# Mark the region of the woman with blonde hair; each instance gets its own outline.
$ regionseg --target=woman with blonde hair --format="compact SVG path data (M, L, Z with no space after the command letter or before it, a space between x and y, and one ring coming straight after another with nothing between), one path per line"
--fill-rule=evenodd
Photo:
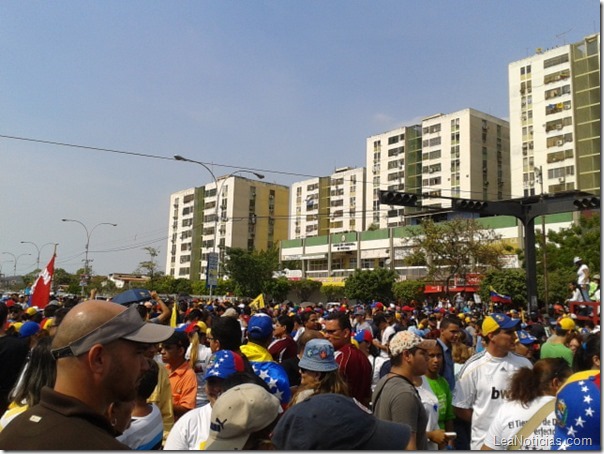
M303 354L299 362L299 367L301 375L301 383L296 393L293 397L290 406L300 402L309 397L316 394L331 393L335 393L348 396L348 386L346 382L340 374L338 365L335 360L333 344L325 339L312 339L305 345Z

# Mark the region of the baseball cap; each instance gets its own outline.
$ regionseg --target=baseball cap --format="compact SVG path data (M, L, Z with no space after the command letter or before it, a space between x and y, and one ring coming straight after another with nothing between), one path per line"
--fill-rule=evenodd
M601 450L601 437L600 433L601 421L601 395L600 372L595 370L588 370L572 374L557 393L555 409L556 423L553 442L551 450Z
M232 307L230 307L225 310L225 312L220 316L223 317L231 317L238 318L239 316L238 312Z
M557 321L557 325L562 329L567 331L571 331L575 329L576 326L574 320L570 317L564 317Z
M519 342L524 345L529 345L533 343L538 339L529 333L523 330L518 330L516 333Z
M378 419L359 404L352 398L339 394L327 393L315 395L289 408L282 416L273 431L272 441L279 450L404 450L410 438L410 426Z
M212 408L211 414L210 431L205 449L221 451L226 450L241 450L251 434L265 428L275 421L280 411L280 403L278 399L259 385L248 383L230 388L219 396Z
M244 369L244 362L240 354L230 350L218 350L210 359L204 377L206 380L211 377L213 377L225 379L237 372L242 372Z
M327 339L312 339L305 345L303 354L299 362L299 367L305 369L316 372L330 372L338 369L338 365L335 361L334 354L334 347Z
M373 338L372 333L368 330L361 330L354 335L354 339L359 343L364 342L372 343Z
M252 316L249 321L247 330L248 334L248 338L252 340L260 340L265 339L271 336L273 332L273 325L272 318L266 314L262 313L257 313Z
M414 348L430 349L435 347L437 341L434 339L424 339L410 331L406 330L404 331L400 331L393 336L389 343L390 354L393 358L399 355L405 350L410 350Z
M575 264L576 264L581 261L582 261L582 258L578 257L579 256L574 257L573 262Z
M365 310L361 307L357 307L355 310L353 315L357 316L358 315L364 315L366 314Z
M38 311L37 307L28 307L25 312L30 316L36 315Z
M600 275L598 274L594 274L592 278L594 280L600 280Z
M501 313L493 313L483 319L482 327L482 331L483 337L499 329L513 329L517 328L521 321L520 319L513 319Z
M19 330L19 336L20 338L24 338L29 337L37 333L41 329L39 324L33 321L25 321Z
M371 308L376 309L383 310L384 308L384 307L383 303L379 302L376 302L371 305Z
M53 349L51 351L55 359L71 356L78 356L88 351L96 344L107 344L115 340L123 339L135 342L151 344L162 342L171 336L175 329L168 326L152 323L145 322L139 314L135 304L122 311L99 327L93 329L85 335L65 346ZM122 308L125 307L116 303L108 302L105 304L114 304Z

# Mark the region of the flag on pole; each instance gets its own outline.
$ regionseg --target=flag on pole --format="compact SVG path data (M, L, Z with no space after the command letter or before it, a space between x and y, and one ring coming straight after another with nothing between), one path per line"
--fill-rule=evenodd
M54 254L45 268L39 274L31 289L32 294L31 299L31 306L36 306L40 309L45 308L49 302L52 279L54 272L54 265L56 254Z
M258 310L265 307L265 303L264 301L263 294L261 293L250 303L249 307L253 309Z
M170 327L176 328L178 323L177 324L178 312L178 303L175 301L173 305L172 311L170 319Z
M489 287L490 293L490 300L493 302L497 302L506 304L512 302L512 300L510 296L500 294L497 292L495 290L492 286Z

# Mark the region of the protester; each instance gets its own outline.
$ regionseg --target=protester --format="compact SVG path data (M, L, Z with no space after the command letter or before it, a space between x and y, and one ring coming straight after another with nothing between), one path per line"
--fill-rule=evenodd
M5 303L0 303L0 364L3 364L0 368L0 414L3 414L8 409L9 401L9 395L15 384L26 361L28 351L28 347L25 342L13 336L7 334L6 325L9 312L8 308Z
M509 380L516 370L522 367L533 367L530 361L513 353L516 332L520 323L520 319L512 319L502 313L494 313L484 318L482 325L482 331L486 345L485 350L472 356L465 364L458 375L455 389L453 393L453 405L456 416L461 420L471 422L471 450L479 449L484 443L487 431L495 414L503 402L509 388Z
M541 450L549 450L553 440L556 421L554 411L555 397L557 392L571 374L571 370L567 363L562 358L548 358L537 361L532 369L528 368L522 368L516 371L511 380L508 396L505 403L500 406L492 421L487 433L482 449L497 450L504 450L515 444L519 449Z
M601 374L599 370L585 370L571 375L556 396L555 412L557 421L551 450L588 450L601 451Z
M309 397L315 394L328 393L335 393L348 395L348 386L341 376L338 365L335 361L333 345L325 339L312 339L306 345L302 356L299 362L299 367L301 375L301 383L296 394L292 399L291 405L296 404Z
M576 283L581 293L582 297L582 301L590 301L589 295L589 291L590 273L589 267L586 265L581 257L575 257L573 260L574 265L577 267L577 278Z
M293 319L287 315L278 316L273 332L273 339L268 348L269 353L272 355L273 360L279 363L283 363L283 361L296 356L298 352L297 345L291 335L294 325Z
M128 308L106 301L90 300L77 305L65 316L52 343L52 352L57 361L57 375L54 389L45 386L42 390L40 402L17 417L0 433L0 449L11 450L83 450L126 449L124 445L114 438L113 428L105 416L112 402L133 400L136 395L138 381L149 366L145 356L146 344L164 341L174 331L170 327L144 322L134 307Z
M372 376L371 365L365 355L352 345L351 340L352 330L349 317L343 313L336 313L325 321L325 327L324 331L326 339L330 341L336 351L335 355L335 359L338 364L340 372L348 385L350 396L355 398L362 404L369 408L371 393L371 386Z
M301 375L299 367L299 361L303 353L306 343L312 339L324 339L323 335L320 331L308 329L298 338L297 345L297 356L284 360L281 364L287 374L292 396L296 391L301 382Z
M517 335L517 339L515 343L514 351L515 353L528 359L532 362L535 362L536 358L534 358L535 349L535 345L537 344L537 339L526 331L522 330L518 330L516 334Z
M391 371L379 381L372 397L373 412L375 416L382 420L406 424L412 429L407 450L428 449L426 433L426 427L428 420L420 397L414 383L414 379L426 373L428 361L427 350L431 349L436 346L436 341L424 339L408 331L402 331L395 334L390 343Z
M156 357L159 353L159 344L148 344L145 355L148 359L155 361L158 365L158 379L157 384L151 394L147 399L147 403L156 405L160 412L163 424L163 440L164 443L174 424L174 416L172 398L172 394L168 371L161 360L161 354L157 360Z
M409 442L410 434L409 426L401 424L380 420L374 416L353 399L339 394L319 394L312 397L286 410L274 429L272 440L275 446L280 450L400 450L405 449Z
M382 357L379 353L379 349L373 345L373 338L370 330L361 330L355 334L353 339L357 342L359 350L367 357L371 365L372 371L371 391L373 392L380 378L381 378L380 373L381 369L385 362L389 361L389 359Z
M447 316L442 319L440 325L440 335L437 339L443 350L443 355L444 362L442 375L449 385L450 390L453 391L455 387L455 380L454 361L452 355L452 348L454 343L458 341L461 330L461 324L459 318L455 318L454 316Z
M153 391L158 382L159 370L159 366L153 359L148 359L149 364L149 368L143 376L138 386L137 393L131 413L131 419L130 424L117 439L121 442L133 449L140 450L161 450L163 435L162 417L158 407L154 404L147 403L147 400Z
M212 407L209 437L205 449L210 450L265 450L271 447L269 435L274 427L280 412L280 400L258 384L246 383L234 387L221 394Z
M185 331L189 338L190 344L185 354L185 359L188 361L196 376L197 382L196 407L201 407L209 402L205 393L205 384L204 377L206 369L212 353L211 349L206 344L207 334L207 325L203 322L192 322L186 326Z
M182 416L182 415L196 406L197 384L197 378L185 356L189 343L186 333L179 331L175 331L170 338L164 341L161 346L161 350L162 360L168 370L172 396L172 402L175 422Z
M439 343L433 348L427 350L428 356L428 364L426 372L422 377L422 387L430 391L436 396L438 404L438 427L448 432L454 432L453 424L454 416L452 405L452 393L446 380L441 374L442 367L444 362L442 345Z
M50 349L52 340L49 336L40 339L36 346L32 349L29 360L26 365L16 386L11 393L11 403L9 408L2 416L0 420L0 431L12 420L17 416L40 401L41 390L44 386L53 387L56 379L56 362L52 355Z
M576 372L587 370L601 370L601 364L600 360L601 350L601 333L595 333L589 334L582 343L580 348L575 353L573 361L573 371Z
M569 317L562 317L557 323L555 329L555 334L548 339L540 348L540 358L564 358L567 362L569 366L572 366L573 360L573 352L566 345L576 327L575 322Z

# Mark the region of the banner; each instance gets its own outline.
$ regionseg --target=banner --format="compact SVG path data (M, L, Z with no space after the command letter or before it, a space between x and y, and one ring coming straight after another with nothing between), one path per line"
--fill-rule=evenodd
M263 294L261 293L250 303L249 307L257 310L265 307L265 303L264 301Z
M496 292L492 286L489 287L490 293L490 299L492 302L507 303L511 303L512 301L511 297L509 296L500 294Z
M31 301L30 306L36 306L40 309L44 309L48 304L49 302L52 279L54 272L54 264L56 255L54 254L44 270L41 271L33 285L31 291L32 293L30 301Z

